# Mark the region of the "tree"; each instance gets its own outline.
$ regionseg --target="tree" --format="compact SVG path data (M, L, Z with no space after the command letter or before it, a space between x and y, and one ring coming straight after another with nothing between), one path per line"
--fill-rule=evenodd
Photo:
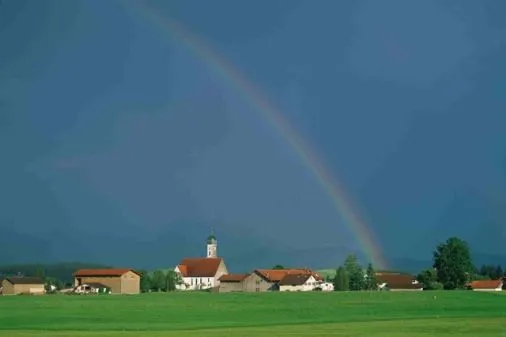
M437 274L434 268L431 268L424 270L420 273L417 276L417 278L418 282L422 283L424 287L425 290L436 290L441 288L441 284L439 284L437 278Z
M364 289L369 290L378 290L378 283L372 263L369 263L366 272L366 276L364 284Z
M174 291L176 290L176 286L182 282L180 281L182 281L177 273L173 270L168 270L166 276L166 280L165 291Z
M276 265L271 269L276 270L280 270L285 269L284 266L283 266L279 264Z
M37 277L41 277L39 278L45 279L46 274L44 269L43 266L37 266L36 270L35 271L35 276Z
M141 276L140 283L140 288L141 292L147 292L152 289L151 286L151 279L148 272L145 270L141 270L143 271L140 271Z
M495 276L494 274L495 278L493 279L499 279L503 277L504 273L501 266L499 265L498 264L495 270Z
M497 268L493 265L482 265L479 271L479 273L480 275L485 277L488 279L495 279L496 269Z
M468 243L456 237L451 237L444 243L439 244L433 253L434 262L433 266L436 270L438 281L443 284L444 289L451 289L464 288L466 284L470 279L473 272L473 266Z
M360 290L364 289L364 275L361 267L356 256L357 255L352 254L347 256L344 263L344 268L348 276L349 280L349 289L353 291Z
M160 270L155 270L151 278L151 289L155 291L160 291L165 290L166 286L166 275Z
M348 291L349 289L349 279L345 269L341 266L337 269L333 282L334 287L334 291Z

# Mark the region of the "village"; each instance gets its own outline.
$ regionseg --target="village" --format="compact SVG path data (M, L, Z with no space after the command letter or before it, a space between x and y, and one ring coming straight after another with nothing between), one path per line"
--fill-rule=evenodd
M175 286L176 291L206 291L223 293L232 292L299 292L316 291L329 292L334 291L334 284L318 272L307 268L296 268L256 269L249 273L238 274L230 273L223 258L218 256L218 241L214 235L210 235L206 241L207 256L183 258L174 270L178 280ZM68 294L141 294L141 273L131 268L121 269L83 269L73 272L73 287L61 290L57 292ZM56 288L52 285L47 285L43 278L37 277L14 276L1 279L0 295L17 295L22 294L41 295L50 292L56 292ZM379 291L424 291L424 285L417 281L414 275L397 272L375 272L375 277ZM504 279L499 280L477 280L470 283L467 288L476 291L503 291Z

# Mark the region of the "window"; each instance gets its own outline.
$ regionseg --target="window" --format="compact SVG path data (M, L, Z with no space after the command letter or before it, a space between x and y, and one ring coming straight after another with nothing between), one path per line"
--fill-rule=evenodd
M256 287L255 291L258 292L260 292L260 288L258 287Z

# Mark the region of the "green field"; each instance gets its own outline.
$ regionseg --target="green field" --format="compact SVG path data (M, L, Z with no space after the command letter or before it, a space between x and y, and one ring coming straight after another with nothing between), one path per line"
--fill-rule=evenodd
M234 294L188 293L150 294L130 296L66 296L62 295L44 296L0 296L0 336L10 337L79 336L131 336L150 337L173 336L200 337L245 336L380 336L387 337L436 336L506 336L506 297L502 294L465 291L441 292L385 292L323 293L319 292L303 293L243 293Z

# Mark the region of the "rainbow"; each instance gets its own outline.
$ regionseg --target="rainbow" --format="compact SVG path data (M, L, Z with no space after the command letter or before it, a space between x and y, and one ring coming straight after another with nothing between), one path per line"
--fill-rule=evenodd
M138 2L136 8L131 10L135 13L142 12L153 23L157 25L173 38L191 49L197 56L244 93L249 100L254 104L265 119L275 126L282 136L298 154L301 159L312 172L320 184L328 193L336 207L366 255L377 269L386 269L388 265L380 247L374 237L372 231L353 208L341 186L332 176L315 153L284 117L241 72L212 49L198 37L192 34L176 21L166 16L162 16L157 10L143 3Z

